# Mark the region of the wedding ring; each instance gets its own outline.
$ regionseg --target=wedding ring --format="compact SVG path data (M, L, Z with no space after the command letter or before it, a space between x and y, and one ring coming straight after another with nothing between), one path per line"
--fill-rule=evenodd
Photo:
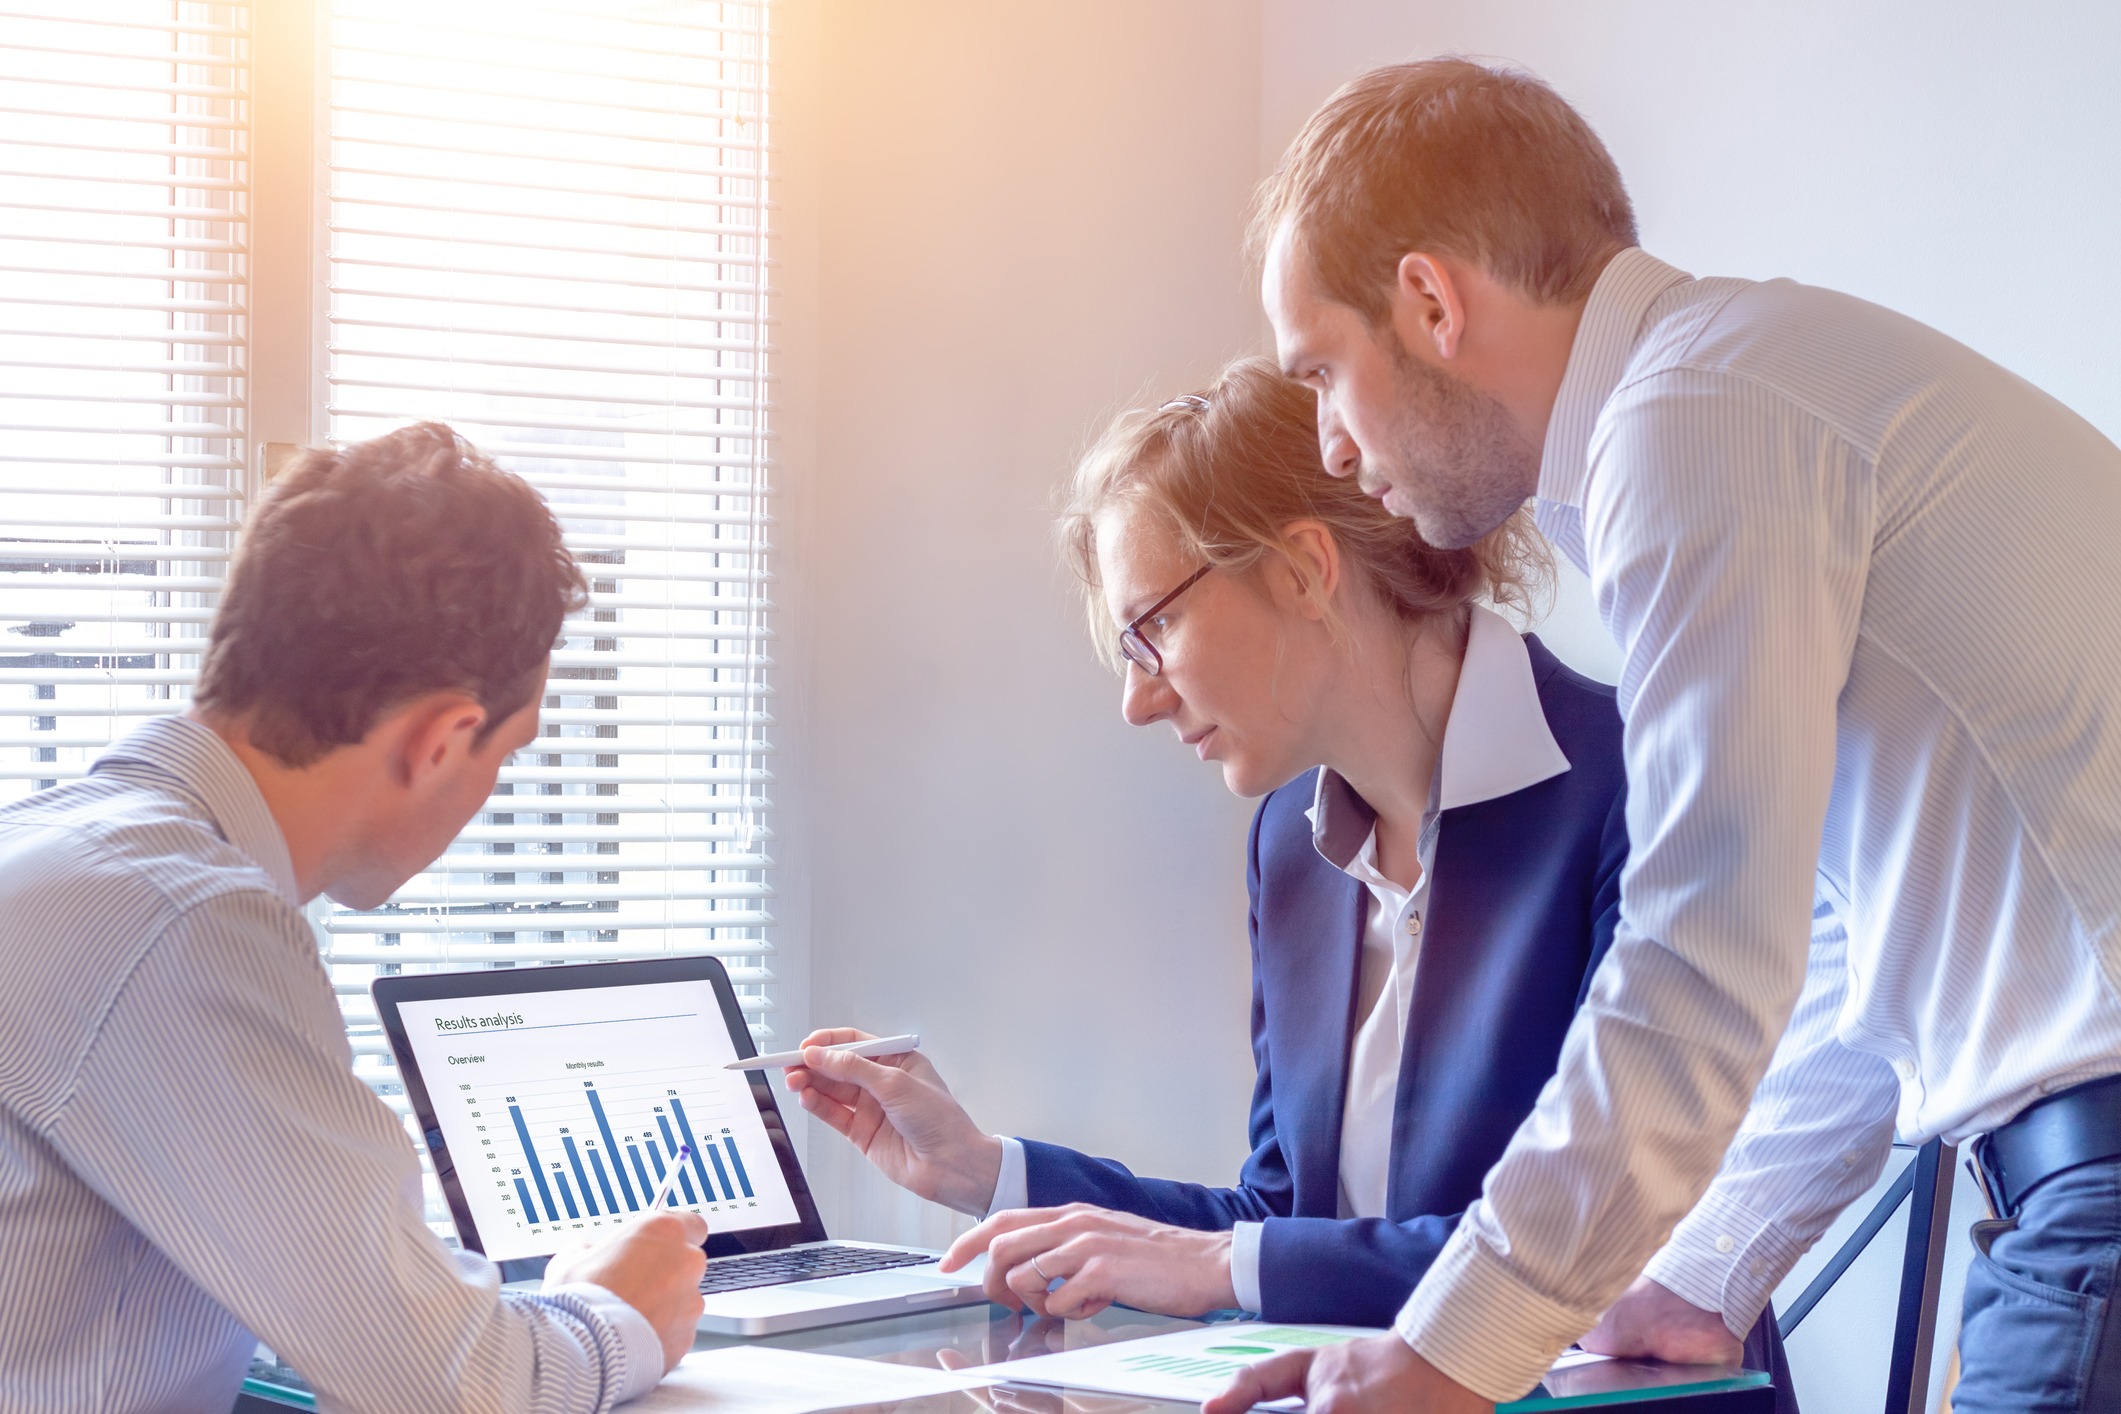
M1044 1272L1038 1260L1035 1256L1030 1263L1039 1277L1049 1283L1054 1279Z

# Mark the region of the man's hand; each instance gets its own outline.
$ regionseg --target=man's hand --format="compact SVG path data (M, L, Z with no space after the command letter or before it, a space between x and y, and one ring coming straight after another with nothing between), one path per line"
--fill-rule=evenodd
M1738 1365L1743 1361L1743 1342L1730 1332L1721 1314L1696 1307L1651 1278L1639 1277L1579 1343L1586 1350L1617 1357L1652 1358L1682 1364Z
M1057 1208L1015 1210L994 1215L956 1239L939 1263L941 1271L956 1271L983 1250L989 1254L985 1285L989 1299L1013 1309L1027 1307L1038 1315L1084 1320L1117 1301L1144 1311L1187 1317L1236 1306L1230 1271L1231 1234L1179 1228L1079 1203ZM1053 1279L1064 1279L1058 1288L1046 1290Z
M1305 1414L1492 1414L1495 1405L1450 1380L1393 1334L1336 1345L1289 1352L1245 1368L1223 1391L1203 1404L1201 1414L1245 1414L1257 1404L1296 1395L1305 1398Z
M786 1082L804 1108L850 1140L887 1178L921 1196L967 1214L985 1214L999 1177L1002 1143L979 1130L925 1056L912 1052L871 1060L821 1048L876 1038L850 1027L815 1031L804 1039L805 1065L787 1070Z
M692 1212L669 1212L641 1219L603 1242L554 1255L543 1278L547 1289L573 1282L587 1282L605 1288L640 1312L656 1330L664 1348L666 1375L692 1346L704 1301L699 1289L706 1262L703 1246L708 1236L707 1220Z

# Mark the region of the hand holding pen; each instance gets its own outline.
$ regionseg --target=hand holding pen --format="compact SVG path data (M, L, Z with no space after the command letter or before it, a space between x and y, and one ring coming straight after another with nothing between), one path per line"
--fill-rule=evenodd
M850 1027L814 1031L784 1081L805 1110L848 1139L891 1180L917 1194L971 1215L984 1215L995 1191L1003 1152L1001 1141L980 1130L949 1090L929 1058L905 1045L918 1042L917 1035L880 1041ZM866 1047L890 1047L879 1060L861 1053Z
M705 1271L706 1218L695 1212L663 1208L690 1153L690 1145L681 1147L646 1215L598 1244L557 1254L548 1265L543 1285L549 1290L572 1283L591 1283L624 1300L654 1325L665 1353L665 1373L690 1349L704 1301L698 1287Z

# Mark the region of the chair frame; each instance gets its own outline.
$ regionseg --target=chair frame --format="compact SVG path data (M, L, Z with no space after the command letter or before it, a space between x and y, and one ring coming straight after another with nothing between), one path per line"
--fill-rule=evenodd
M1913 1199L1902 1262L1902 1271L1885 1404L1886 1414L1926 1414L1942 1277L1955 1172L1956 1150L1938 1139L1924 1144L1854 1232L1777 1323L1785 1341L1867 1247L1903 1202Z

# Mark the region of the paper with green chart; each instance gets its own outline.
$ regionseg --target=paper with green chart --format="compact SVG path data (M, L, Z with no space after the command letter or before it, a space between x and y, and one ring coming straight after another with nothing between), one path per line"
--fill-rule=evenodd
M1154 1398L1199 1402L1220 1391L1235 1373L1247 1365L1292 1350L1330 1345L1382 1333L1366 1327L1235 1323L1219 1324L1134 1340L1102 1344L985 1367L999 1382L1053 1385Z
M1197 1403L1215 1394L1244 1366L1293 1350L1327 1346L1386 1333L1378 1329L1347 1326L1235 1323L1219 1324L1135 1340L1097 1345L983 1367L998 1383L1050 1385ZM1556 1366L1600 1359L1572 1350ZM1302 1401L1293 1399L1261 1407L1300 1408Z

